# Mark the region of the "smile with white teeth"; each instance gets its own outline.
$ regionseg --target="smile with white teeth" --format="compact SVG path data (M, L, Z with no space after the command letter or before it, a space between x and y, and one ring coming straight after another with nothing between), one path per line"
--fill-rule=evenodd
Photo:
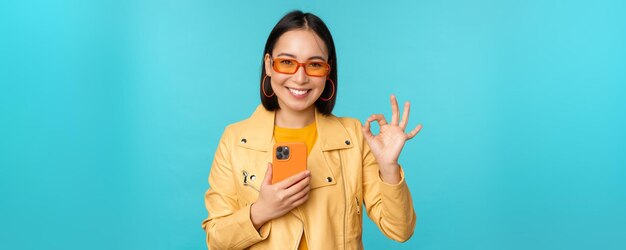
M302 95L306 94L309 90L300 90L289 88L288 88L291 93L295 95Z

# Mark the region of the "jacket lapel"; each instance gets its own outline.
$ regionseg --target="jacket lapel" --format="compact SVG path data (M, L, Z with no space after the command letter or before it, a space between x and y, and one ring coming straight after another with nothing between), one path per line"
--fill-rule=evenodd
M237 144L242 147L265 152L270 151L273 144L273 133L275 112L267 110L260 104L250 118L246 121L246 125L241 134Z
M351 138L347 131L343 125L338 118L333 115L326 116L320 113L316 110L316 119L318 135L321 150L324 151L351 148L352 144Z
M346 129L338 118L333 115L324 115L319 113L316 108L315 117L317 126L318 136L317 140L307 160L307 168L312 172L311 189L337 184L337 175L340 174L342 165L341 158L336 150L351 148L353 147L352 139ZM260 104L253 114L246 122L246 126L241 132L237 142L238 146L267 153L267 157L262 157L271 163L272 155L272 147L275 142L273 135L275 116L275 111L268 111ZM265 172L260 170L258 174L263 175Z

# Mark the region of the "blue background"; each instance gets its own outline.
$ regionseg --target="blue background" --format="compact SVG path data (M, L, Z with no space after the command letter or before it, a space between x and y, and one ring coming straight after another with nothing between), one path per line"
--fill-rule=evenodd
M313 1L53 1L3 0L0 9L0 249L205 249L204 232L199 225L206 215L203 200L210 164L223 127L249 116L259 102L258 85L263 46L273 25L287 12L295 8L316 13L328 24L336 41L339 67L339 98L334 114L364 119L373 113L391 114L387 96L395 92L400 101L412 101L411 127L423 122L424 130L405 147L401 157L419 218L413 238L403 245L389 240L365 217L364 241L367 248L444 249L626 249L626 118L626 1L539 1L456 0L391 2Z

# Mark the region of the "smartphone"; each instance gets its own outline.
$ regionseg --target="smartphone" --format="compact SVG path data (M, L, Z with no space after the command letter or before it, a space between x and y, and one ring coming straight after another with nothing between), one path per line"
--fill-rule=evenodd
M273 167L272 184L279 182L289 177L307 169L307 145L303 142L286 142L282 143L276 143L273 148L273 162L272 160Z

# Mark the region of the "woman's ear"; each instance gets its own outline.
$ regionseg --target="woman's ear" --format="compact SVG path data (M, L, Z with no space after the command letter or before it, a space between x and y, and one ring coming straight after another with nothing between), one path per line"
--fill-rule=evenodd
M271 62L269 53L266 53L264 57L264 63L265 71L266 75L271 77Z

